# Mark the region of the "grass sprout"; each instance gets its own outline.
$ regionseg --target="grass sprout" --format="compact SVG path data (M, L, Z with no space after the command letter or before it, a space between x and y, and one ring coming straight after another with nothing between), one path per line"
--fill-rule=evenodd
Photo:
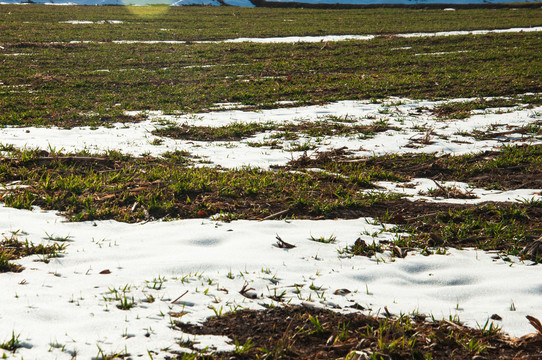
M20 334L16 334L13 330L10 338L1 343L0 344L0 348L9 351L13 353L15 353L18 348L24 347L19 339L20 338Z

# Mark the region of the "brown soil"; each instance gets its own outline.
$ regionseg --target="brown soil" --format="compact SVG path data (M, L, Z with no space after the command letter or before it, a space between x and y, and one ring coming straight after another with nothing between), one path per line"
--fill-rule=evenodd
M425 359L430 353L433 359L541 359L542 336L538 334L518 339L509 337L496 331L483 331L466 327L457 322L445 321L428 321L425 316L419 315L397 317L386 312L384 317L370 317L358 312L347 314L341 314L327 310L299 306L297 307L278 307L260 311L245 310L208 319L202 326L177 323L177 327L186 334L206 334L227 336L246 350L235 353L220 353L207 357L211 359L253 359L257 358L276 359L344 359L349 353L352 359ZM478 347L469 347L469 343L478 343Z
M340 172L341 168L351 169L357 167L360 171L372 169L386 170L407 178L427 178L450 181L459 181L468 182L479 187L488 187L504 189L514 189L529 188L533 189L542 188L542 168L540 164L540 153L542 149L542 145L524 145L531 150L532 154L530 158L526 157L522 162L507 164L505 158L502 165L496 161L502 157L502 151L487 151L464 158L447 155L438 157L431 154L415 155L409 154L397 156L383 156L368 158L351 158L344 149L338 149L327 152L319 153L315 156L303 156L290 162L288 167L294 169L313 167L329 168L333 166Z
M452 181L452 180L468 182L476 186L483 187L497 187L511 190L525 188L542 188L542 169L538 168L533 169L532 165L528 164L520 164L503 168L483 169L471 174L458 174L456 170L449 167L446 163L446 158L438 159L426 164L415 165L407 161L402 162L399 158L392 161L383 161L377 165L383 167L390 166L394 172L412 177L421 177ZM472 162L479 160L486 161L497 154L497 152L485 152L475 156Z

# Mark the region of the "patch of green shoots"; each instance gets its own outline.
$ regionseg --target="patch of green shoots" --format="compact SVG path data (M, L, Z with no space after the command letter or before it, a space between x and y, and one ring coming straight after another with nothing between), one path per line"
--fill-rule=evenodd
M18 348L24 347L19 339L20 338L20 334L16 335L14 331L12 331L12 334L10 338L0 344L0 348L9 351L13 353L15 353Z
M323 236L319 237L315 237L312 235L311 234L310 240L313 241L326 244L331 244L336 242L336 237L333 235L331 235L327 237Z

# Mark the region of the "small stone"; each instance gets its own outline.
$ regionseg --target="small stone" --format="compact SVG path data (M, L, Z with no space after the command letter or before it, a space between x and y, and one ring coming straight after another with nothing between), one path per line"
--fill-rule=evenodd
M347 307L352 308L358 310L366 310L364 309L366 308L361 305L357 303L354 303L354 304Z
M336 295L340 295L343 296L348 294L352 292L351 291L345 288L341 289L339 289L335 290L334 294Z
M490 319L500 321L502 320L502 317L497 314L492 314L494 315L491 315Z

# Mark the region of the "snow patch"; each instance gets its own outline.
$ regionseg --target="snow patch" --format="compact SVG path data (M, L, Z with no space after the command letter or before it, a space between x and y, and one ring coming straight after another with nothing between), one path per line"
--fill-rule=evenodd
M14 331L28 346L6 354L8 358L43 359L45 353L50 358L71 359L74 353L85 360L97 355L98 347L106 354L127 351L134 357L147 355L147 351L181 350L176 339L193 339L202 347L211 345L218 350L232 350L225 338L192 336L170 328L171 320L197 323L214 314L243 308L258 309L279 304L268 297L284 291L284 300L294 304L306 303L334 308L339 311L351 312L350 305L357 303L376 313L385 306L393 313L419 311L440 318L457 315L470 326L483 323L494 313L500 314L505 331L516 337L532 331L524 315L542 317L539 301L542 291L539 269L519 262L507 263L492 254L473 250L449 250L447 255L423 256L411 253L404 259L394 259L388 254L378 255L380 259L339 255L338 250L352 244L358 236L369 242L394 239L392 227L375 225L371 219L344 220L244 221L221 223L203 219L129 224L107 221L68 223L52 212L18 210L0 206L0 232L6 235L17 232L19 237L34 243L48 243L47 235L69 236L69 245L63 257L51 259L47 265L34 255L17 261L27 269L20 273L4 273L0 275L0 302L5 310L1 315L0 339L8 339ZM287 250L273 247L276 234L297 247ZM248 299L238 293L246 280L258 298ZM318 237L337 237L334 245L310 241L311 236ZM118 307L123 299L134 305L124 311ZM352 292L343 296L334 294L335 290L345 288ZM512 303L517 311L509 311Z
M491 129L501 127L518 127L539 121L542 107L529 108L517 107L503 112L498 109L488 109L467 119L441 121L427 110L445 102L422 101L394 98L376 103L369 101L342 101L325 105L270 109L255 111L234 109L223 111L239 104L216 104L215 111L198 114L166 115L160 112L143 112L149 119L138 123L114 124L109 128L78 127L73 129L28 127L24 128L12 127L0 128L0 138L3 144L11 144L19 148L34 147L46 150L50 148L63 149L67 152L85 150L95 154L110 150L116 150L126 154L159 156L168 151L186 151L212 164L228 168L247 166L267 168L273 165L284 165L294 157L300 156L303 152L290 150L293 146L308 142L313 148L309 153L345 147L356 156L369 156L393 153L430 153L459 155L490 150L502 146L502 138L474 139L474 133L488 133ZM369 125L379 122L387 123L393 129L364 138L354 135L348 136L327 136L316 139L304 136L297 140L283 140L283 148L268 146L255 147L250 145L267 141L274 132L262 133L237 141L221 141L209 142L181 140L155 136L151 133L154 129L164 127L170 124L219 127L237 123L263 123L284 124L305 121L318 122L330 117L347 118L359 125ZM505 137L510 144L542 144L542 138L510 133ZM142 112L127 112L126 115L136 115ZM468 99L456 99L453 101L464 101Z

